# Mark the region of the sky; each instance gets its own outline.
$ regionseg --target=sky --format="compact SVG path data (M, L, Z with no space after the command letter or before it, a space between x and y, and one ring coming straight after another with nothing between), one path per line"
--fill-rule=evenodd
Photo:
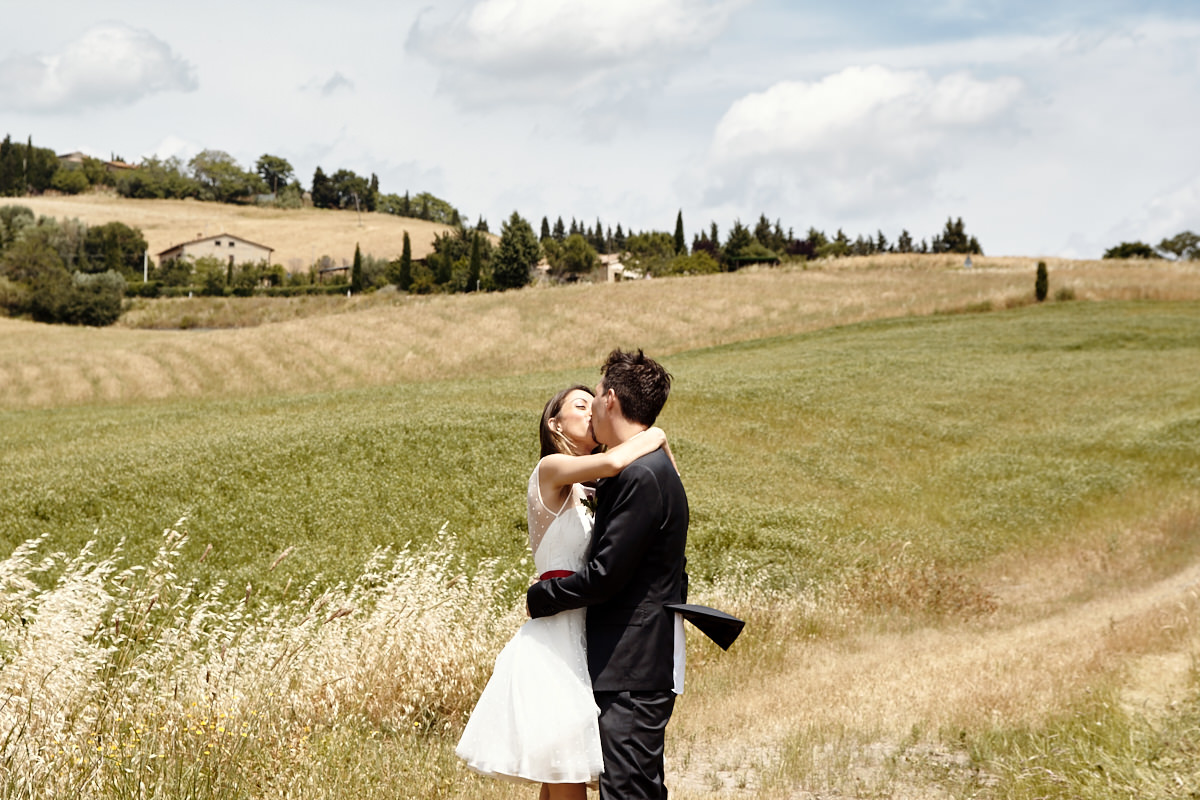
M198 0L185 4L146 0L57 0L51 3L5 2L0 13L0 133L63 153L189 159L204 148L228 152L248 171L263 153L286 157L307 189L316 167L377 175L383 193L432 192L496 232L515 210L538 229L542 217L672 232L682 212L687 239L716 222L723 238L736 219L752 227L762 214L802 237L811 226L831 234L931 237L959 216L989 255L1095 257L1121 241L1157 242L1200 225L1200 6L1196 0L916 0L817 2L770 0L340 0Z

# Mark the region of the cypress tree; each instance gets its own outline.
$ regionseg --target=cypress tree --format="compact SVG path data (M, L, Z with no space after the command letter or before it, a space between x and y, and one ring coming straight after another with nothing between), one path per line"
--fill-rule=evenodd
M411 286L412 280L412 259L410 237L406 229L403 236L402 252L399 265L397 286L402 290L407 292Z
M356 242L356 246L351 275L351 291L357 294L362 292L363 286L362 258L359 245Z
M1047 267L1044 261L1037 262L1037 269L1035 283L1035 295L1037 302L1041 302L1045 300L1048 293L1048 276Z
M680 208L677 217L674 238L675 255L687 255L687 248L682 217L682 212Z

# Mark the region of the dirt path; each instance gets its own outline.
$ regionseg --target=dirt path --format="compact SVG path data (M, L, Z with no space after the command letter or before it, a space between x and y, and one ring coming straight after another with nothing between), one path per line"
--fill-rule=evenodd
M925 753L944 767L965 766L965 757L935 750L937 732L994 721L1015 724L1035 721L1105 675L1121 675L1126 706L1152 716L1185 691L1189 672L1200 646L1194 627L1188 631L1187 611L1200 603L1200 562L1162 580L1135 589L1113 588L1076 603L1069 602L1069 587L1054 584L1052 569L1043 584L1023 587L1001 612L1007 621L993 620L989 625L920 630L904 634L868 635L837 643L795 644L780 669L745 669L745 675L769 674L773 687L749 681L724 697L691 697L682 702L667 770L679 797L745 796L759 786L764 772L781 757L812 758L812 768L854 776L866 785L903 743ZM915 796L930 796L928 787L919 787ZM893 784L892 797L907 794Z

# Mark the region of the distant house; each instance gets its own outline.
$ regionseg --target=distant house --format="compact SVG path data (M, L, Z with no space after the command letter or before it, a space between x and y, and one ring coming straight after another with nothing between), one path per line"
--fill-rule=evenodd
M615 282L623 280L640 279L644 277L640 271L627 267L622 263L620 254L598 254L598 268L589 276L564 276L554 277L547 259L543 257L535 267L531 274L532 281L536 284L582 280L600 282Z
M158 254L159 263L187 258L194 260L205 257L214 257L229 264L242 263L269 262L274 249L228 233L220 234L196 239L182 244L174 245Z
M599 259L604 282L614 282L633 279L640 279L644 277L640 271L627 267L622 263L620 254L600 254Z
M61 166L69 169L80 168L84 162L86 155L80 151L76 151L71 153L59 155L58 160Z
M59 155L58 160L61 166L69 169L73 169L81 167L88 156L84 153L80 151ZM114 173L136 169L136 166L117 160L103 162L107 172Z

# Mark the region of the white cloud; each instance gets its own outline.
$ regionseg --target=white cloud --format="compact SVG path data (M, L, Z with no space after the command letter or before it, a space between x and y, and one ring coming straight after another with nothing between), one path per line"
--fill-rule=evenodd
M992 136L1022 93L1023 83L1011 76L982 81L963 71L937 78L922 70L894 70L874 65L850 67L815 82L785 81L735 101L715 127L708 160L715 180L709 188L709 201L715 204L742 194L749 200L782 200L806 195L834 210L885 208L928 190L938 173L957 164L973 138Z
M204 148L194 142L172 135L168 135L154 148L150 152L142 155L143 157L152 156L162 160L177 158L185 164Z
M324 97L329 97L341 92L354 92L355 83L340 71L336 71L326 79L315 78L300 86L301 91L318 94Z
M146 96L157 92L194 90L198 86L192 65L174 53L168 45L147 31L113 23L93 27L57 54L14 56L0 62L0 108L8 110L66 112L88 107L131 104Z
M703 50L723 32L733 11L745 4L746 0L576 0L567 4L558 0L480 0L447 22L426 27L419 18L410 31L406 48L430 61L440 69L439 87L464 105L487 107L508 103L567 104L575 108L590 109L661 85L678 65Z
M340 72L335 72L324 84L321 88L321 94L324 96L329 96L339 91L352 91L354 87L354 83Z

